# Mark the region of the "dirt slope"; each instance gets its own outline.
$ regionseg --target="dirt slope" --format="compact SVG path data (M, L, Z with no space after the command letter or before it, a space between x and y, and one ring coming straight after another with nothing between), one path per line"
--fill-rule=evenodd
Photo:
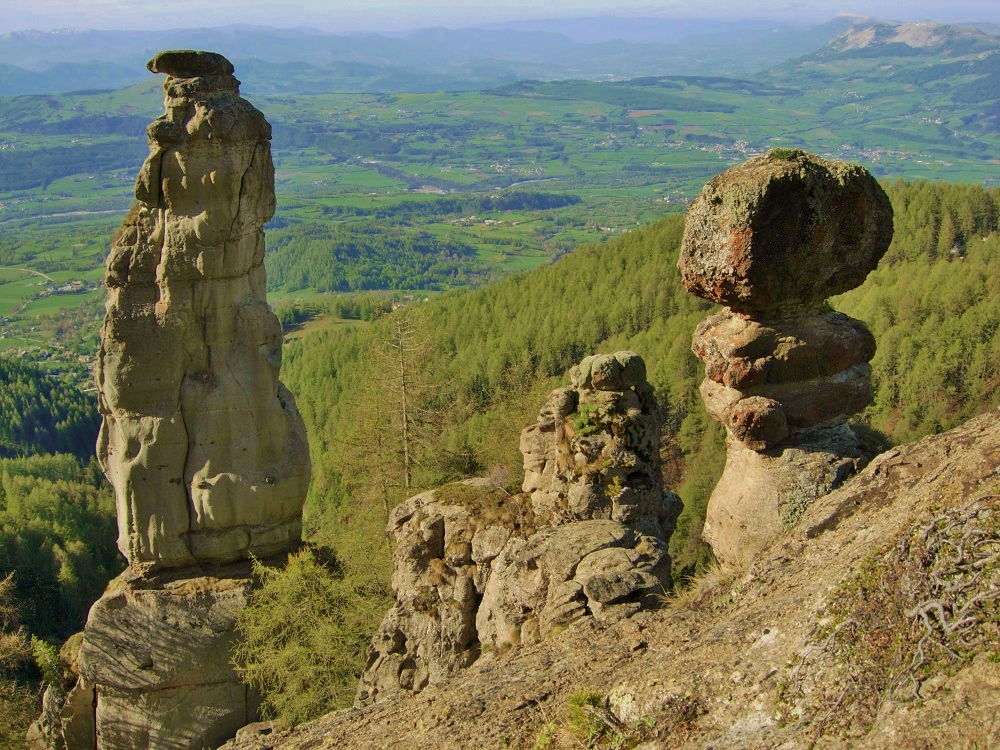
M334 713L291 731L246 728L228 750L424 748L510 748L605 747L749 749L754 748L1000 748L1000 664L994 596L1000 595L998 531L1000 524L1000 412L994 410L957 429L883 454L841 489L817 501L796 526L742 572L712 576L662 610L643 613L603 630L593 625L568 629L553 641L486 656L450 684L360 710ZM944 619L967 645L940 638L961 660L935 648L915 606L926 603L931 579L949 583L952 592L980 586L961 623L941 592ZM954 550L947 533L966 551L953 576L939 566L932 574L921 571L933 562L920 544ZM930 627L937 623L934 606L928 605ZM914 657L919 642L928 658ZM975 541L978 558L966 550Z

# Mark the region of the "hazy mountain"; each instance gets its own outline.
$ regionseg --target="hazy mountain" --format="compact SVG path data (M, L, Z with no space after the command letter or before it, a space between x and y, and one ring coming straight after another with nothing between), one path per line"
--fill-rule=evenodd
M667 44L675 44L691 36L735 32L770 32L776 29L788 29L788 24L755 20L725 21L702 19L679 19L636 17L599 16L597 17L538 19L487 24L478 27L485 29L509 29L527 32L545 32L563 35L578 43L589 44L618 40L622 41Z
M12 96L26 94L51 94L64 93L84 89L118 89L132 84L146 76L131 69L110 62L91 61L80 63L61 62L43 71L32 71L12 65L0 63L0 96Z
M777 66L768 73L769 78L779 84L802 89L821 90L834 84L843 91L839 101L829 103L828 108L851 106L862 112L876 113L883 121L882 135L894 136L900 141L910 138L952 141L967 139L964 148L987 153L986 143L978 140L978 135L1000 131L1000 39L973 27L929 22L898 24L868 22L855 24L815 52Z
M224 28L153 31L113 31L71 30L52 32L25 31L0 36L0 65L11 66L0 72L0 95L57 93L83 88L116 88L143 80L145 63L157 50L173 48L209 49L223 53L240 66L241 71L254 70L254 86L258 92L311 93L326 91L414 91L455 90L498 85L520 79L554 80L572 78L619 80L652 75L718 75L743 77L821 48L851 24L843 18L808 30L760 22L667 21L652 19L645 25L633 19L607 17L569 20L563 30L553 21L461 29L433 28L397 35L364 34L336 35L299 29L276 29L238 25ZM64 68L64 64L80 65L79 69Z

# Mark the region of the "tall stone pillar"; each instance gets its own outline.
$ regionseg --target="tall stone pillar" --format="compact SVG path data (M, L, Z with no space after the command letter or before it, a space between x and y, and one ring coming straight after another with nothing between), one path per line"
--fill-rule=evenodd
M689 292L725 307L697 327L692 350L705 363L706 377L700 389L709 413L727 429L727 465L708 504L704 536L722 563L745 562L794 521L814 499L837 486L867 460L861 445L845 420L871 403L870 362L876 343L864 324L832 310L825 300L860 285L888 248L892 235L892 211L887 196L871 175L860 166L828 160L800 151L781 149L754 158L712 179L689 208L679 264L684 284Z
M108 298L96 376L102 421L97 456L116 493L120 548L130 565L91 609L77 661L79 677L56 719L49 717L49 746L100 750L199 750L220 745L257 716L254 697L240 684L229 660L236 636L234 623L252 587L248 556L272 557L298 546L310 468L305 430L292 396L278 379L282 342L280 324L265 302L264 224L275 213L274 174L269 144L271 129L261 113L241 97L231 62L210 52L169 51L156 54L147 67L165 75L165 113L146 128L151 149L136 182L137 199L113 242L105 276Z

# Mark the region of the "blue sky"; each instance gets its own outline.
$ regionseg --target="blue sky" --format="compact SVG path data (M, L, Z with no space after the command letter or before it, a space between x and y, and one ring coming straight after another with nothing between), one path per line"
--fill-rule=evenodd
M626 0L620 3L601 0L391 0L160 0L0 0L0 32L28 29L89 28L165 28L219 26L238 22L278 26L308 26L328 31L373 30L394 30L440 25L453 27L515 19L580 15L637 15L696 18L782 18L805 22L821 22L844 12L902 20L977 21L1000 22L999 0L741 0L735 3L730 0Z

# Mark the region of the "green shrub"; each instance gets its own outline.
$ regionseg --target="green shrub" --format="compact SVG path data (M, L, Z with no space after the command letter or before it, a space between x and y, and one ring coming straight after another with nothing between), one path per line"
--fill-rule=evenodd
M29 724L37 716L36 694L19 673L22 667L30 658L31 653L24 632L18 625L18 612L14 596L15 590L13 575L0 578L0 750L20 750L24 745L24 737Z
M262 581L236 623L243 638L234 655L234 663L242 680L261 692L264 715L294 725L351 704L358 680L365 664L368 644L389 605L388 592L378 579L361 571L348 569L322 548L306 547L289 557L285 567L270 567L258 561L254 561L254 574Z

